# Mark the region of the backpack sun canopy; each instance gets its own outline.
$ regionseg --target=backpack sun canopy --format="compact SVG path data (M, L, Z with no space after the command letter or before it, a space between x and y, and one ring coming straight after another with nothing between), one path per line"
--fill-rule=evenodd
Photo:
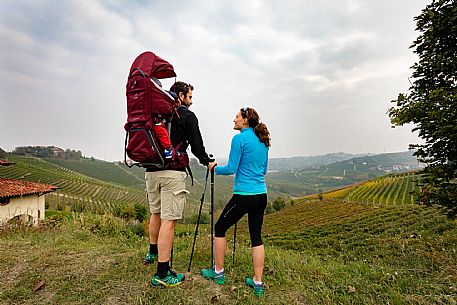
M141 72L135 69L139 69L148 77L154 77L158 79L170 78L171 77L176 77L173 67L170 63L158 56L152 52L148 51L139 55L134 61L131 67L130 72L130 76L134 75Z

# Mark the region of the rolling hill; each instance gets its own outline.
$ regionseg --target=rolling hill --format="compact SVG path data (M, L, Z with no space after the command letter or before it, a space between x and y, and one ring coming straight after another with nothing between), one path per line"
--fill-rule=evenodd
M109 162L88 158L77 160L69 160L50 158L40 158L20 156L8 154L7 158L16 164L6 167L0 167L0 177L18 179L29 181L46 183L58 187L57 191L46 195L46 204L50 209L81 211L87 211L97 213L113 212L117 208L123 205L147 204L146 198L144 176L144 169L136 167L129 168L123 164L115 162ZM195 160L191 160L194 177L194 183L192 187L190 178L186 180L187 188L190 192L185 212L185 217L190 217L198 212L199 205L205 182L206 167L199 165ZM215 176L215 208L220 210L232 195L233 177L225 176ZM209 184L208 180L208 193L205 198L204 211L208 211L210 207ZM269 195L272 200L279 196L288 196L285 194L272 191Z
M268 166L269 171L288 171L296 169L300 169L308 167L313 166L325 165L358 157L366 156L369 154L350 154L342 152L332 153L322 155L310 156L300 156L288 158L270 158Z
M0 177L11 178L47 183L58 187L57 191L46 196L46 205L52 209L65 209L100 213L111 212L122 205L147 204L144 189L144 169L135 167L129 168L122 163L97 160L93 158L84 158L80 160L69 160L54 158L35 158L8 154L7 158L16 163L14 166L0 168ZM410 152L402 153L357 157L328 164L314 165L305 168L278 172L269 172L266 177L270 201L278 197L300 196L319 192L366 180L393 170L399 171L409 169L417 165ZM188 197L189 203L186 207L185 215L189 217L197 212L205 181L206 168L198 164L195 159L191 159L191 165L195 181L192 187L190 179L187 179L187 187L191 192ZM215 176L215 209L221 209L231 196L233 185L233 177L227 176ZM306 162L316 164L337 159L343 159L352 155L342 153L311 157ZM209 195L207 195L204 210L209 210ZM271 160L279 166L285 159L275 159ZM354 193L350 200L358 199L359 193ZM399 200L395 196L384 200ZM291 158L288 165L293 164L295 159ZM406 195L405 200L409 200L410 196Z
M364 181L391 173L398 173L420 169L423 167L412 154L412 152L402 152L400 153L391 153L359 157L354 158L329 164L312 166L300 169L269 173L266 178L267 182L271 189L298 197L339 188L346 185Z

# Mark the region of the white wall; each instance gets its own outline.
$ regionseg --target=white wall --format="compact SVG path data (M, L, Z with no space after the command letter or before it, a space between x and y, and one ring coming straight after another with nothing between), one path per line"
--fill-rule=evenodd
M29 195L30 196L15 197L10 199L9 203L0 207L0 224L4 223L13 218L19 215L28 215L33 217L33 224L37 225L40 220L44 220L45 216L45 196Z

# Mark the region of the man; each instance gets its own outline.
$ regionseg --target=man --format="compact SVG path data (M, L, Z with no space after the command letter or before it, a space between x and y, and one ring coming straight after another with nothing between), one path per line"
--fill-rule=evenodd
M149 206L151 215L149 226L150 249L144 260L145 265L158 261L157 272L151 279L150 286L177 286L184 280L184 274L177 274L170 269L169 262L174 239L174 231L177 220L181 219L188 191L185 189L186 167L179 162L180 157L175 157L176 164L163 169L147 168L145 176ZM185 152L190 143L192 153L198 158L200 163L207 166L211 160L205 150L197 119L194 113L188 109L192 103L193 86L182 82L177 82L169 89L176 94L181 105L173 117L170 136L173 147L179 146L177 154L187 157L187 155L181 155L180 152Z

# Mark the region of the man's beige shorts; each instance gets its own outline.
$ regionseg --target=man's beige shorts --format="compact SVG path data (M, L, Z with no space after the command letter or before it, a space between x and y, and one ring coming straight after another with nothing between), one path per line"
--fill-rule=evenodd
M146 172L145 175L147 195L149 204L150 213L155 214L160 213L162 220L177 220L182 218L185 202L186 204L186 194L189 193L185 188L185 179L187 175L186 172L170 170L162 170L164 171L150 172Z

